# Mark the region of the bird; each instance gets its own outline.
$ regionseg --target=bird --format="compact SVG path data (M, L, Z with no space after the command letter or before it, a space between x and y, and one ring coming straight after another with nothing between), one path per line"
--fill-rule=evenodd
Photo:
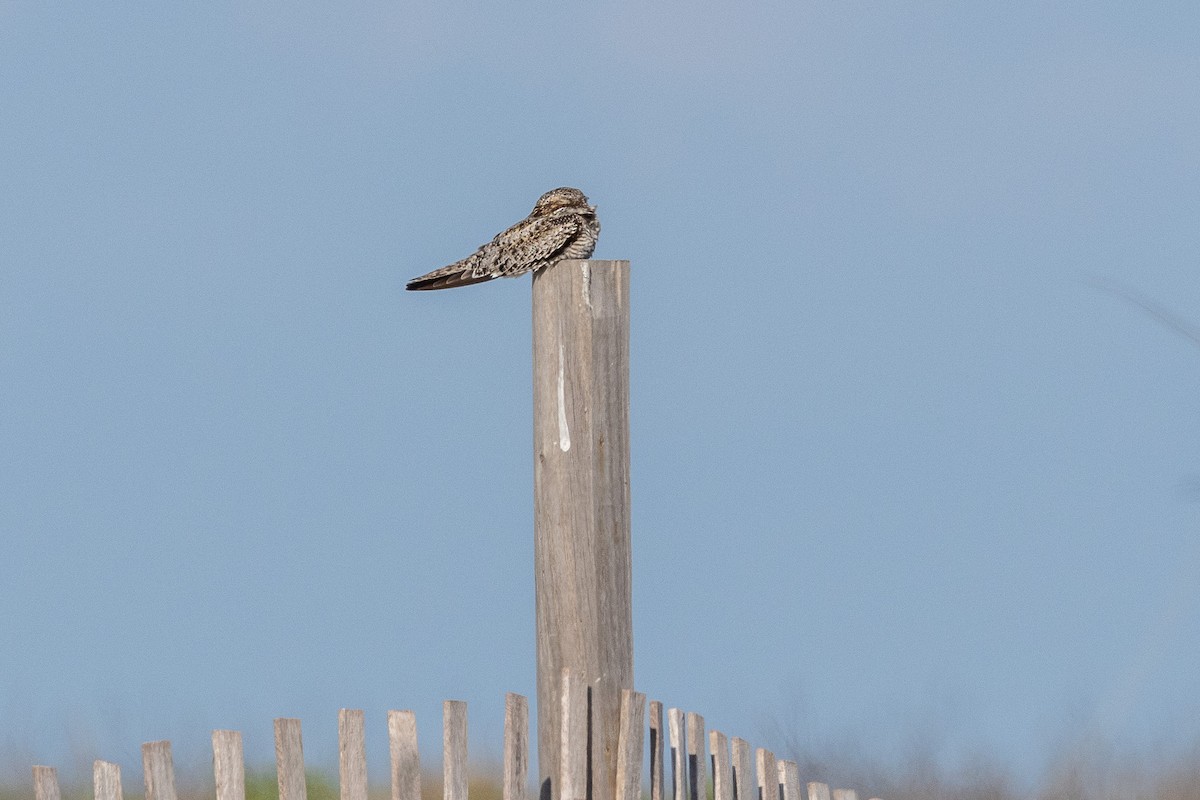
M413 279L406 284L406 290L437 290L485 282L500 277L514 277L539 270L565 259L586 259L592 255L601 228L596 211L582 191L571 187L560 187L547 192L540 197L527 217L497 235L466 258Z

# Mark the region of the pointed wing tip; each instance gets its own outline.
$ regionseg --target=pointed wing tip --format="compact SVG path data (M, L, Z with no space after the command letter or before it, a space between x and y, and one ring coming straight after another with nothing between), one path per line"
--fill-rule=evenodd
M496 276L490 275L476 277L467 272L445 275L423 276L410 280L404 288L408 291L422 291L437 290L475 284L491 280Z

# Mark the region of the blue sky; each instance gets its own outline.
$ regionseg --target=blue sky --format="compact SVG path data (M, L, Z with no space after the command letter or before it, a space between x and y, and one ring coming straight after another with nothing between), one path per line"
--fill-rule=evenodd
M949 765L979 754L1033 777L1065 742L1088 735L1140 752L1170 751L1200 738L1200 414L1200 349L1119 295L1137 293L1200 325L1200 9L1190 3L560 3L250 3L167 5L0 2L0 723L0 750L22 780L29 762L120 761L136 776L139 743L164 737L200 765L211 728L241 728L251 759L271 762L271 717L301 716L310 761L336 764L336 709L366 708L372 771L382 774L386 709L415 708L426 752L436 753L442 699L470 702L473 754L498 756L504 691L534 692L529 279L432 294L404 294L405 280L468 254L557 185L580 186L597 205L604 228L595 257L631 259L635 676L642 691L762 745L849 743L887 760L922 742Z

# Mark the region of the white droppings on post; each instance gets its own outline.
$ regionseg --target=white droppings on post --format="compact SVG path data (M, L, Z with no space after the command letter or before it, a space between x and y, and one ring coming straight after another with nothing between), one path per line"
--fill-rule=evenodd
M590 287L591 280L590 271L590 262L584 260L581 264L582 276L583 280L582 285L582 293L584 302L588 308L591 308Z
M559 447L564 452L569 451L571 446L570 433L565 405L564 357L563 344L559 344L559 357L557 390L559 437Z

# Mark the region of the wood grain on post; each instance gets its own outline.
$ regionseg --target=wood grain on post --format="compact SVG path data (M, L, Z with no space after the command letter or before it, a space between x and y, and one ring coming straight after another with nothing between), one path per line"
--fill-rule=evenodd
M621 691L621 716L618 747L616 795L614 800L640 800L646 711L644 694L627 689Z
M688 788L690 800L706 800L707 788L706 770L706 746L704 734L705 728L703 717L696 712L688 712L686 717L687 723L687 759L689 778Z
M800 793L799 767L796 761L789 760L779 760L778 765L779 781L783 790L782 794L783 800L803 800Z
M35 796L35 800L62 800L55 767L38 765L32 767L32 772Z
M756 783L752 776L752 750L750 744L745 740L735 736L731 741L732 762L734 773L734 789L736 800L755 800L757 794L754 789Z
M121 765L103 761L98 759L91 763L91 792L96 800L120 800L125 794L121 789Z
M245 800L245 779L243 745L241 732L230 730L214 730L212 734L214 777L216 792L216 800Z
M301 720L292 718L279 718L274 720L275 747L277 767L277 779L279 791L279 800L306 800L306 779L303 754Z
M391 768L391 800L421 800L421 778L415 714L407 710L389 710L388 715L389 745Z
M95 760L93 766L93 784L95 800L122 800L123 792L121 784L120 769L118 764L101 760Z
M467 704L462 701L445 701L443 705L443 800L468 800L467 750L468 737L467 724Z
M505 704L504 753L502 800L527 800L528 790L529 741L529 723L528 700L525 696L514 693L507 693Z
M562 671L561 700L561 712L560 771L558 779L558 796L554 800L591 800L588 792L590 780L587 770L590 760L588 750L588 687L574 670L565 667Z
M146 800L176 800L175 780L171 747L171 742L163 740L143 744L142 751Z
M780 800L778 772L775 755L766 749L758 748L756 754L757 775L760 800Z
M687 784L686 747L684 723L684 712L676 708L670 708L668 712L668 734L672 768L672 800L687 800Z
M633 689L628 399L629 343L629 262L564 260L533 275L534 492L539 774L541 800L561 800L551 781L560 774L561 699L558 695L562 667L570 667L591 690L592 800L614 800L621 689Z
M365 718L363 710L355 709L340 709L338 719L340 800L367 800L367 770L365 752Z
M659 701L650 701L650 727L651 792L651 800L664 800L664 752L665 744L663 720L663 704Z
M716 730L711 730L709 734L712 770L713 770L714 800L734 800L733 775L730 758L729 745L726 735Z

